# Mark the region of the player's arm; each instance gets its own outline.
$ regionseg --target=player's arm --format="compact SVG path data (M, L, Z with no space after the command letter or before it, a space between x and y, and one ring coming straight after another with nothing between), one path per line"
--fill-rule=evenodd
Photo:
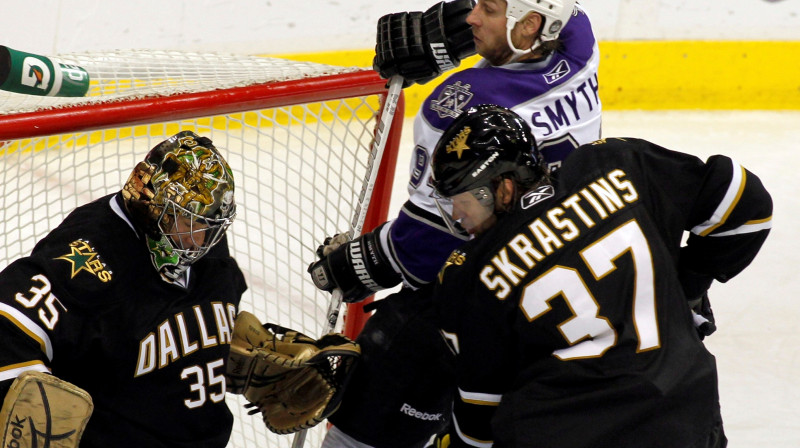
M689 300L701 298L713 280L725 282L739 273L751 263L765 241L771 228L772 211L773 207L771 197L757 176L726 156L711 156L706 163L702 182L690 213L687 229L690 233L686 246L682 249L680 257L680 270L685 291Z
M456 377L457 391L454 399L452 421L448 432L450 447L489 446L493 441L491 422L506 388L513 382L511 376L516 370L512 364L515 359L515 344L507 315L509 309L477 283L474 272L463 274L459 272L463 269L459 263L452 263L443 268L433 296L443 335L456 355ZM476 257L480 254L470 253L465 259Z
M308 271L315 285L319 289L330 292L337 288L342 290L344 301L350 303L360 301L380 290L390 288L400 283L401 277L393 266L388 254L384 250L380 242L382 229L386 228L387 224L383 224L374 230L351 240L346 232L332 237L328 237L318 249L317 253L320 259L309 266Z
M379 19L377 29L376 55L373 61L373 68L387 79L395 75L401 75L408 85L415 83L423 84L433 79L445 71L457 67L463 59L476 53L471 28L465 21L473 7L473 0L456 0L448 2L443 1L436 4L424 12L417 11L388 14Z
M469 236L451 234L440 215L426 210L409 201L403 207L397 218L351 241L342 234L327 238L317 251L320 259L309 266L308 270L316 287L329 292L338 287L343 290L343 301L350 303L360 301L378 291L390 288L402 283L412 288L419 288L431 282L451 251L465 242Z
M714 280L725 282L739 273L751 263L765 241L771 227L772 199L758 177L730 158L722 155L711 156L706 162L692 155L668 150L652 143L632 138L609 138L578 148L576 157L584 158L586 163L595 163L593 158L630 158L626 165L630 168L620 179L629 176L636 184L647 185L648 192L640 196L643 200L652 202L649 207L656 221L667 221L681 225L689 234L686 245L681 249L678 268L688 300L693 300L702 296Z

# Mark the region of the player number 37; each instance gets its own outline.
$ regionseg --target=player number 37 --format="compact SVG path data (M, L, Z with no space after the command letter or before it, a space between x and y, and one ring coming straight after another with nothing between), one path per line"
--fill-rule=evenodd
M608 319L600 315L599 305L576 269L563 266L555 266L525 287L520 305L528 320L533 321L551 309L549 301L557 297L562 297L576 316L561 323L558 327L563 336L569 342L570 347L553 351L553 355L562 360L599 357L616 344L617 334ZM633 320L638 339L637 353L661 347L657 323L652 256L647 241L639 225L633 219L607 234L580 252L582 258L598 282L616 269L614 260L627 253L631 253L635 271L634 281Z

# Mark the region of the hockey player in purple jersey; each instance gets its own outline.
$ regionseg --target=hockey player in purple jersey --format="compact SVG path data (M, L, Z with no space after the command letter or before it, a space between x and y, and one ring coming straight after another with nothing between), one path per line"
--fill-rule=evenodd
M227 248L226 230L235 217L234 180L230 168L210 140L186 130L157 145L134 170L122 190L77 208L34 247L30 255L17 260L0 272L0 399L4 399L2 418L3 446L76 446L80 437L80 447L147 447L224 448L230 436L233 418L226 404L225 365L237 310L246 281Z
M434 185L441 198L452 205L452 213L475 238L452 253L439 274L433 297L442 331L456 354L457 391L450 430L440 440L452 448L477 446L579 448L718 448L726 446L720 411L715 360L699 339L688 304L701 297L714 281L726 282L747 267L757 254L771 229L772 199L757 176L724 155L714 155L706 161L635 138L607 138L578 148L567 157L558 173L550 179L527 124L510 110L493 105L481 105L463 112L443 135L432 157Z
M431 185L429 163L433 149L445 129L459 113L474 104L495 103L518 111L535 131L551 170L555 170L572 149L600 138L601 104L598 94L598 48L587 14L572 0L478 0L457 0L436 4L427 11L390 14L379 19L374 68L384 76L401 75L407 84L428 82L476 51L483 58L476 66L453 74L444 80L423 103L414 123L414 148L410 166L409 198L396 218L349 242L341 236L327 239L318 252L322 259L308 268L320 290L342 289L346 302L359 301L377 291L403 283L402 291L375 303L376 311L358 338L363 354L339 411L329 419L334 424L324 446L372 446L378 448L423 446L428 436L443 428L449 417L452 358L431 321L430 300L425 292L416 291L431 282L451 251L469 239L467 233L457 227L453 233L437 207L436 196ZM360 250L364 257L354 257L350 254Z

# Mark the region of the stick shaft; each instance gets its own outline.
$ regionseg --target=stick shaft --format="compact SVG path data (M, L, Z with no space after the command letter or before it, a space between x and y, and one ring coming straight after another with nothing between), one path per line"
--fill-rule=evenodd
M402 89L403 79L399 76L395 76L390 79L389 86L377 126L370 156L373 160L368 165L368 173L361 192L349 233L351 238L355 237L361 234L379 170L386 143ZM329 333L335 329L343 299L343 294L340 288L334 288L328 310L328 317L323 335ZM306 430L296 433L291 448L302 448L306 437Z

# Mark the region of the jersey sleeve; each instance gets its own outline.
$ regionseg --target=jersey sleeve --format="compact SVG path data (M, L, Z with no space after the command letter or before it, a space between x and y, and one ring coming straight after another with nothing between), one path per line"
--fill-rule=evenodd
M771 228L773 206L771 197L758 177L729 157L717 155L708 159L705 174L691 214L688 229L690 233L686 245L681 249L679 268L687 298L693 299L702 295L714 279L723 283L738 274L751 263L765 241Z
M513 383L515 369L513 365L516 349L510 323L514 310L509 304L487 296L487 290L475 287L474 280L478 274L471 271L467 272L460 267L460 261L469 256L469 248L462 248L453 252L441 272L434 294L434 298L443 334L456 354L456 394L454 398L452 422L449 430L452 447L490 446L493 440L491 421L504 393Z
M650 142L629 138L610 138L582 148L574 154L585 168L572 171L581 176L605 157L632 157L638 162L626 164L636 169L631 175L639 178L638 183L648 186L649 209L655 223L661 223L664 229L672 228L675 221L689 236L679 253L678 270L688 300L700 297L709 287L714 280L725 282L739 273L751 263L765 241L771 228L772 199L759 178L734 160L724 155L715 155L704 161L692 155L668 150ZM670 236L680 239L683 234Z
M50 372L50 363L53 358L53 346L51 341L59 321L59 315L65 311L64 305L52 291L52 284L48 274L32 259L26 258L17 261L8 266L0 275L0 337L4 341L3 348L0 352L0 382L9 385L22 371L31 370Z

